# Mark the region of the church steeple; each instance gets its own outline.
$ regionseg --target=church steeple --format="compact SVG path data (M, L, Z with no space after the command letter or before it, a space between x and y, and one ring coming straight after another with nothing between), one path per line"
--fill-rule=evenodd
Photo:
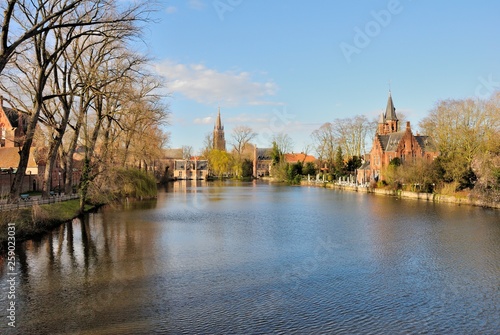
M391 120L398 121L395 111L394 103L393 102L392 98L391 91L389 91L389 95L386 109L385 118L387 120Z
M222 125L220 112L220 108L219 106L218 113L218 114L214 128L215 129L219 130L223 130L224 129Z
M396 114L396 110L393 103L391 91L389 89L389 94L387 103L386 110L384 117L385 125L385 133L389 133L398 132L399 130L399 121Z
M224 133L224 127L222 124L220 112L220 106L219 108L217 118L214 126L213 137L213 148L217 150L226 151L226 143Z

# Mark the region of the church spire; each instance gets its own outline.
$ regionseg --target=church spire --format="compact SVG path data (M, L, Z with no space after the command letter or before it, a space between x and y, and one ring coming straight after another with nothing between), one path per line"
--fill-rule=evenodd
M390 89L389 91L389 95L386 110L385 116L385 120L399 121L396 115L394 104L392 99L392 95Z
M224 128L222 124L220 111L220 107L219 106L217 118L214 126L213 137L213 148L218 150L225 151L226 151L226 144L224 132Z
M214 128L219 130L223 130L224 129L222 125L220 111L220 106L218 109L218 115L216 121L215 126Z
M391 91L389 89L389 95L387 103L386 110L384 117L385 121L385 133L391 133L398 132L399 130L399 121L396 114L396 110L393 103Z

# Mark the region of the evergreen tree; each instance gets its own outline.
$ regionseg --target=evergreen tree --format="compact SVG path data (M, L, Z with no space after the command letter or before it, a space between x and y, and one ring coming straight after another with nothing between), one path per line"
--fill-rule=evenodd
M337 149L335 160L335 176L336 178L344 176L346 173L346 166L343 158L343 154L342 150L340 146L338 146Z

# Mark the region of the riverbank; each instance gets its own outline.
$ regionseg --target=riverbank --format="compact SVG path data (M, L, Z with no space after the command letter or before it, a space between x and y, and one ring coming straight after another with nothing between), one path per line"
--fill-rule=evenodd
M327 182L323 183L319 183L304 181L299 185L306 186L321 187L354 192L369 193L380 195L390 196L402 198L429 201L440 203L447 203L459 205L465 205L482 207L500 209L500 203L488 203L473 198L469 196L465 197L453 196L434 193L414 192L398 190L392 190L380 188L373 188L358 186L336 184Z
M22 208L5 211L2 211L2 216L0 220L0 252L3 251L8 235L8 223L15 223L15 230L16 242L20 242L29 239L37 237L47 233L58 226L75 218L80 214L79 209L79 199L75 199L56 203L39 205L36 204L28 208ZM91 211L96 206L86 205L85 211Z

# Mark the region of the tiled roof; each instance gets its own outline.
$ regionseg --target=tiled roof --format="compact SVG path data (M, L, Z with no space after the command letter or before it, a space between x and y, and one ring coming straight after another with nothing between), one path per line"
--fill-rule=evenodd
M10 123L13 128L17 128L19 125L19 119L21 116L24 120L24 122L22 122L24 130L22 131L27 132L27 125L28 127L27 117L25 114L21 114L16 111L15 110L8 107L2 107L4 111L5 114L9 120Z
M317 159L313 156L304 154L305 153L300 153L294 154L296 153L292 153L290 154L285 154L285 161L289 163L295 163L300 161L301 162L305 163L309 162L313 162Z
M385 135L378 135L378 137L382 146L382 148L384 152L391 151L396 151L397 148L405 132L395 132L397 133L393 133Z
M416 135L415 138L419 144L420 146L424 151L425 152L435 152L437 151L437 147L434 142L430 136L420 135Z
M165 158L170 159L182 159L183 157L183 149L181 148L179 149L166 149L164 150Z
M260 160L271 160L272 158L272 148L257 148L257 159Z
M19 147L13 147L9 148L0 148L0 168L18 168L20 158L19 153ZM35 156L36 148L30 148L30 154L28 162L28 168L37 168L38 166L35 160Z

